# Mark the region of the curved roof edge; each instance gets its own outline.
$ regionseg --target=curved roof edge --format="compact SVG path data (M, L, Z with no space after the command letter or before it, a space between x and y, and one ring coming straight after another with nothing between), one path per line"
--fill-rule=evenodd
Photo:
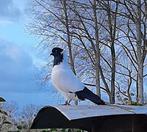
M147 122L147 106L132 106L112 105L97 105L99 106L92 105L70 106L61 105L57 106L47 106L41 109L38 113L32 124L31 129L35 129L54 128L79 128L85 130L90 130L90 129L93 125L94 124L98 124L102 126L105 125L104 127L105 129L105 126L116 129L116 123L121 126L119 127L121 128L123 124L125 128L126 126L126 129L132 125L128 123L131 123L133 119L134 120L141 122ZM143 125L147 127L147 124ZM142 119L141 120L141 121L138 120Z
M147 106L136 106L120 105L82 105L76 106L72 105L68 106L62 105L58 105L60 106L51 106L57 109L59 111L69 120L73 120L92 117L104 116L121 115L140 114L146 114L147 116Z

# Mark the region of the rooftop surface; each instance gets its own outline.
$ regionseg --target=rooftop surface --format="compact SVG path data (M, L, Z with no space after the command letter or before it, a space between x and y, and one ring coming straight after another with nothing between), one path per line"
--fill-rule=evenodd
M78 128L83 130L87 130L89 132L98 132L96 131L103 132L146 132L147 128L147 106L136 106L118 105L114 104L116 105L79 105L77 106L73 105L67 106L63 105L53 106L47 106L42 108L38 113L32 124L31 129L35 129L54 128Z
M102 116L117 115L122 115L139 114L146 114L147 116L147 106L136 106L120 105L90 105L68 106L61 105L57 106L51 106L55 108L63 114L68 120L72 120L85 118L92 117Z

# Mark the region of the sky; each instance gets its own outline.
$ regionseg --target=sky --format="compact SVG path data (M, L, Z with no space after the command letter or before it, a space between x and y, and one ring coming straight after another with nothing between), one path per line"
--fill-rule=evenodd
M63 104L64 100L62 96L54 89L49 80L46 85L42 85L41 74L47 69L42 68L46 66L47 62L50 58L48 58L47 52L41 50L37 48L40 41L40 39L32 34L27 30L27 26L32 19L27 8L29 4L30 0L0 0L0 63L0 95L5 99L8 104L17 104L17 107L21 109L27 105L33 104L37 106L54 105ZM83 104L86 102L80 102Z
M48 105L55 105L59 104L64 103L63 99L57 91L56 92L50 82L46 85L42 85L41 74L45 69L42 68L46 66L48 60L46 52L39 51L38 44L40 42L39 38L33 35L28 31L27 26L30 21L30 16L27 10L30 0L0 0L0 96L4 97L7 102L14 102L18 104L21 108L26 105L32 104L41 106Z
M17 103L20 107L31 104L38 105L47 105L61 103L62 99L59 94L55 91L50 83L47 85L42 85L40 74L43 66L45 66L48 61L44 59L44 55L47 56L46 54L42 54L37 47L39 42L39 38L31 34L27 29L27 25L30 21L30 17L27 12L28 0L0 0L0 96L4 97L7 102L13 102Z

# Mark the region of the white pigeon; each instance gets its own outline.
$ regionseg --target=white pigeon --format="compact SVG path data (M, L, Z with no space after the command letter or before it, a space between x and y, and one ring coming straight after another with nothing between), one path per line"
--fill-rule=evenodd
M63 50L64 49L58 48L60 47L56 47L52 49L52 53L49 55L53 55L54 57L53 67L51 75L51 79L52 83L57 90L64 96L66 100L65 103L67 105L69 105L72 100L83 100L87 99L91 101L96 104L99 104L104 105L105 103L104 101L100 99L100 97L96 95L87 88L84 85L81 81L77 78L69 67L67 61L66 56Z

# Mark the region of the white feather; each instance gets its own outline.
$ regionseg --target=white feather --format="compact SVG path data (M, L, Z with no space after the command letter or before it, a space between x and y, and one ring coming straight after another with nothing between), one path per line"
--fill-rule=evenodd
M61 92L67 99L73 99L75 96L74 92L80 91L84 89L84 86L82 82L81 84L81 81L77 78L69 67L66 60L65 53L64 55L63 60L64 61L59 64L60 65L55 65L52 70L51 77L52 82L55 88ZM74 93L71 93L72 92Z

